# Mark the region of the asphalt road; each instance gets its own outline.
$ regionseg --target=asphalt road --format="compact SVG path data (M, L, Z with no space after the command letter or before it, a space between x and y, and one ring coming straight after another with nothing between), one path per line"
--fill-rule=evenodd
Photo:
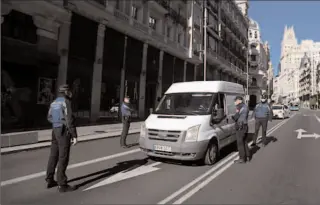
M223 150L223 158L213 166L200 166L189 163L181 163L170 161L163 161L157 162L150 160L135 146L128 149L120 148L119 138L105 139L81 143L72 148L70 163L67 173L71 185L78 185L79 189L71 193L58 193L56 188L45 189L45 172L49 152L49 148L11 154L2 156L1 163L1 204L126 204L171 203L178 204L182 203L191 204L232 204L250 203L259 204L263 203L282 204L320 204L320 156L319 152L320 144L320 139L310 138L297 139L296 130L300 128L306 130L305 134L320 133L320 122L316 120L315 113L320 118L320 113L308 110L303 110L286 120L275 120L269 124L269 134L271 141L266 147L257 150L252 161L244 165L232 164L237 155L233 145ZM129 142L134 143L138 140L138 135L129 135ZM250 126L250 131L253 132L253 126ZM98 183L104 183L100 187Z

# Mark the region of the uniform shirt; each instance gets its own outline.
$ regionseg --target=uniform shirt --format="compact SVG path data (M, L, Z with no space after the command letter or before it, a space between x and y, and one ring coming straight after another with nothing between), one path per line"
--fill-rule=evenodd
M233 117L236 122L240 124L248 124L248 118L249 110L246 104L242 103L241 103L235 108L237 108L237 112L234 117Z
M122 117L131 117L131 115L132 109L131 109L129 104L125 103L124 102L121 106L121 111Z

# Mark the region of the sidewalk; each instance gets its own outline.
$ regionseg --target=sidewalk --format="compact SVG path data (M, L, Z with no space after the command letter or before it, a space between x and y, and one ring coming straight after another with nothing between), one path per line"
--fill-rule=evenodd
M1 154L11 153L24 150L28 150L46 147L51 145L51 135L52 129L42 130L37 131L23 132L4 134L1 135L1 143L2 147L1 150ZM78 141L80 142L98 139L115 137L120 135L122 130L122 124L113 124L94 126L77 127L78 137ZM129 134L140 133L140 127L142 122L132 122L130 127Z

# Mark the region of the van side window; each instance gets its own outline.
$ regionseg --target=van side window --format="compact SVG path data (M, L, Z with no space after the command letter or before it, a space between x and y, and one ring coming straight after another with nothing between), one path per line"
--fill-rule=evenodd
M222 109L221 108L225 110L224 101L224 94L219 93L218 97L217 106L218 109Z
M232 115L236 113L236 107L234 103L234 99L236 98L236 95L228 95L227 93L226 98L227 111L229 115Z

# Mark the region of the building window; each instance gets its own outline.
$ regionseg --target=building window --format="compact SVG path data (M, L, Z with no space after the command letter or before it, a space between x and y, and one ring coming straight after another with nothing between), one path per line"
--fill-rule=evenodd
M250 30L249 35L249 37L252 38L252 32Z
M115 7L118 11L120 8L120 0L116 0L116 7Z
M251 61L256 61L256 55L251 55Z
M256 30L254 35L256 36L254 36L256 40L258 37L257 32Z
M171 27L167 27L167 37L170 38L171 37L171 33L172 29Z
M132 6L132 8L131 17L137 20L138 18L138 8L134 6Z
M149 17L149 27L155 30L156 28L156 19L152 17Z
M178 35L178 43L180 44L182 40L182 34L180 32Z

